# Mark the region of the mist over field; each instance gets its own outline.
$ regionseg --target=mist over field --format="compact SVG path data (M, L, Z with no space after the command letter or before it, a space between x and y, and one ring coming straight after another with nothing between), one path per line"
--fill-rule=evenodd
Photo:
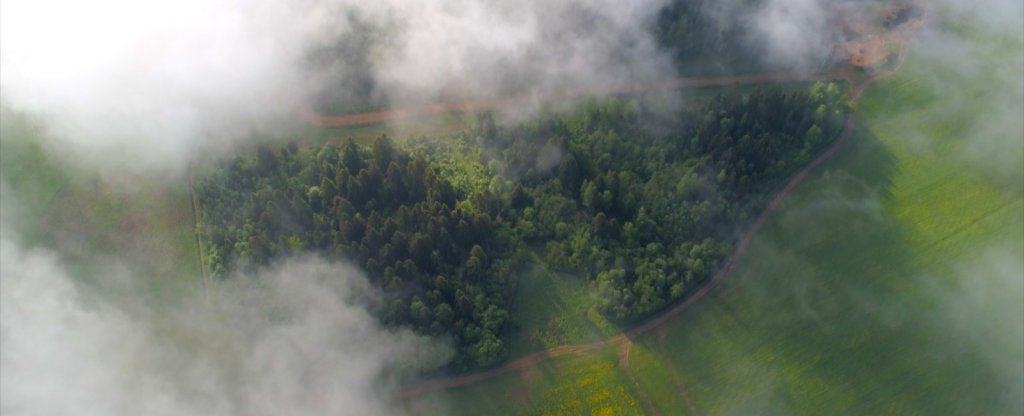
M893 114L879 122L884 125L892 122L901 127L897 136L914 152L927 156L952 152L956 170L986 178L1008 199L1024 191L1024 81L1024 2L999 0L987 2L948 0L937 2L916 2L935 19L909 40L906 51L917 63L907 78L912 79L913 90L926 99L936 99L931 108L915 103L907 103L904 114ZM853 311L893 325L915 323L941 339L927 349L953 363L979 353L988 368L978 370L992 373L1000 387L998 409L1014 415L1024 411L1024 252L1024 230L1013 224L1004 236L946 259L932 259L936 264L916 264L922 272L905 283L909 287L924 288L919 300L865 293L853 286L845 295L859 299L862 309ZM850 201L843 190L863 184L841 184L848 179L834 178L837 187L812 206L819 208L842 206L858 215L866 232L882 229L893 219L880 214L888 200L885 195L870 194ZM816 305L815 283L796 278L792 290L794 297L807 305L805 310L811 320L824 305ZM946 119L911 122L897 122L924 111L935 111L947 115ZM802 270L807 266L788 248L776 247L781 257L796 257L793 270ZM793 1L782 7L798 7L809 2ZM806 24L801 30L818 31L822 28ZM975 410L963 408L949 411L968 414ZM778 403L784 399L775 396L765 403ZM1019 210L1015 215L1019 219L1024 216ZM830 324L822 321L823 331Z
M4 0L0 8L0 104L38 121L44 149L70 176L99 176L127 184L137 176L182 182L191 161L202 155L229 155L257 135L287 136L302 123L296 115L312 107L325 85L352 87L334 97L346 104L365 96L385 106L415 105L446 99L487 99L511 94L526 95L677 77L677 69L647 29L668 0L516 1L195 0L169 1ZM90 261L29 240L22 224L35 213L20 204L20 195L0 177L0 414L179 415L403 414L391 399L399 384L420 370L440 367L452 355L444 340L428 340L407 330L382 328L370 313L377 294L357 268L312 257L295 258L166 300L139 281L148 279L142 260L115 252L97 253ZM924 80L930 94L949 97L951 114L967 101L976 111L960 144L964 168L981 172L1016 193L1024 183L1024 8L1017 0L971 1L945 0L941 7L951 19L911 41L910 48L963 82L994 86L981 97L937 80ZM993 247L954 267L959 280L930 287L936 331L948 328L983 352L1006 389L1007 409L1024 409L1024 264L1015 248ZM753 7L748 0L712 1L705 11L725 28L739 27L766 63L811 65L829 51L828 0L766 0ZM905 136L924 151L932 146L927 125ZM979 49L978 39L994 40L990 49ZM949 27L959 18L968 29ZM368 79L372 89L356 91Z
M0 295L0 327L4 346L0 352L0 413L12 415L211 415L400 414L390 400L397 383L420 370L441 365L451 354L443 342L423 338L403 329L383 329L367 311L376 295L361 272L349 266L310 258L292 259L258 273L198 287L171 301L145 291L146 279L131 259L110 258L90 268L62 260L61 254L44 248L27 248L17 241L5 217L0 245L0 271L3 277ZM4 212L9 210L10 194L5 194Z
M981 4L972 2L952 1L947 3L947 20L942 27L927 31L912 47L934 64L937 76L924 78L933 93L948 99L951 115L967 106L968 110L956 119L962 124L957 126L963 137L961 145L964 165L967 169L979 170L1010 187L1019 189L1024 186L1024 120L1020 115L1024 112L1024 35L1024 5L1020 2L1000 0ZM927 137L926 126L922 126L921 132L913 132ZM909 134L908 140L919 139L913 134Z

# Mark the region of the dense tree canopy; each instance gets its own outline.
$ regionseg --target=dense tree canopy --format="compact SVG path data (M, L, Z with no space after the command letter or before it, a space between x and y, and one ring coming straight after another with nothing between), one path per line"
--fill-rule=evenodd
M309 251L358 262L374 282L389 295L379 312L385 324L409 325L424 333L455 336L459 345L465 346L462 366L490 365L505 355L500 338L507 318L505 293L514 243L505 237L510 235L494 212L465 209L465 194L460 194L422 158L395 149L389 139L381 137L368 148L348 141L339 146L331 144L315 150L290 147L277 152L261 146L254 158L236 157L199 185L197 191L203 203L203 231L211 244L207 258L215 274L222 275L226 268L264 264L281 255Z
M680 116L682 127L666 137L643 130L635 107L624 101L586 105L573 117L553 118L527 126L494 130L486 139L501 173L515 179L508 197L506 217L522 240L543 246L548 265L580 272L593 278L600 293L601 310L615 319L629 320L648 315L680 297L689 287L707 277L729 250L740 227L759 209L765 195L782 179L801 166L840 132L847 111L844 97L834 84L818 84L806 92L789 93L756 91L748 96L724 95Z
M585 103L575 114L547 116L523 125L500 127L485 113L474 131L455 138L424 138L397 146L383 136L367 147L350 141L313 148L290 145L276 151L262 146L254 155L228 160L196 186L203 213L201 225L211 271L222 277L229 269L265 264L282 255L307 252L358 262L386 296L377 313L386 324L410 326L421 333L452 337L459 351L453 365L460 369L491 365L506 356L503 336L510 318L507 309L514 283L510 276L525 250L535 251L552 267L586 275L599 295L599 311L618 321L635 320L660 310L709 276L729 251L739 231L763 205L766 194L836 137L849 110L843 94L834 84L819 84L802 92L758 91L748 95L726 94L670 117L676 127L668 130L646 128L644 107L623 99Z

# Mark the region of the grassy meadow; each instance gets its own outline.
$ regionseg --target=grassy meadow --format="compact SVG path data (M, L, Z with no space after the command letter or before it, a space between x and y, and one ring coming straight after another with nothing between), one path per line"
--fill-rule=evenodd
M514 326L510 331L510 357L514 359L536 351L567 344L584 344L604 339L618 334L623 329L607 320L596 310L593 294L583 277L549 270L540 259L536 258L524 268L519 277L518 288L510 310L511 316L515 318Z

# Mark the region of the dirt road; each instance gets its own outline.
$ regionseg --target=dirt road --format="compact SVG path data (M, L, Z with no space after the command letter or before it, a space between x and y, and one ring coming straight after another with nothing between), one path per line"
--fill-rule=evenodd
M856 124L852 114L847 120L844 128L836 142L798 173L776 194L742 237L735 251L727 258L718 272L698 290L687 296L685 300L657 316L640 325L612 338L588 344L560 346L528 355L496 368L477 373L456 377L427 381L406 387L398 392L397 398L404 399L450 388L464 386L490 379L537 364L547 359L573 354L581 354L610 346L620 347L626 343L663 325L703 298L718 286L736 265L739 258L746 252L754 238L771 215L775 213L783 201L793 190L807 179L812 171L831 158L851 140ZM733 85L741 83L772 82L799 80L854 79L844 71L815 76L799 76L795 74L771 74L759 76L728 77L673 81L676 88L715 85ZM849 94L852 106L856 107L863 93L870 85L895 73L902 64L902 47L893 69L877 73L852 86ZM614 90L622 92L627 90Z
M653 82L614 85L598 90L576 90L546 93L541 95L530 95L489 100L443 103L411 107L406 107L374 112L330 116L308 112L301 115L304 120L313 125L324 127L342 127L363 125L454 112L474 112L515 107L527 104L554 101L596 95L609 95L689 88L784 82L851 79L853 74L844 70L820 74L792 72L696 78L683 78Z

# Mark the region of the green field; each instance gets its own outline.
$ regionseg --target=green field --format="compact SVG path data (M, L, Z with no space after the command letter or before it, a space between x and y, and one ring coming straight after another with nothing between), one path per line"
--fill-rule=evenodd
M619 368L617 355L594 356L589 368L616 368L621 386L639 403L652 403L651 414L1020 414L1024 384L1022 278L1024 243L1024 194L1018 178L1024 178L1024 148L1019 140L1020 129L1011 124L1006 130L978 131L971 122L986 110L987 94L999 85L966 82L957 73L938 71L928 56L911 55L900 74L871 88L860 104L860 125L853 143L801 185L770 219L724 285L664 328L641 338L630 348L628 369ZM542 383L511 376L458 389L447 397L457 414L478 414L479 408L461 406L467 401L488 403L488 414L537 414L551 410L578 413L549 403L575 403L577 396L557 387L589 375L587 368L562 369L557 365ZM976 148L987 146L1005 149L992 163L978 163ZM509 392L524 388L546 392L519 397ZM557 296L534 291L540 300Z
M566 356L544 362L521 372L513 372L488 382L483 396L481 389L476 386L452 389L444 400L449 406L445 411L460 414L487 415L501 414L542 415L580 414L597 415L639 415L645 413L643 400L637 393L627 373L617 366L615 351L605 349L592 354ZM425 409L421 407L412 409L432 413L435 409Z
M532 352L567 344L584 344L604 339L619 333L622 328L607 321L597 310L586 282L583 277L548 270L540 259L535 257L519 275L518 288L510 312L515 318L515 326L510 332L510 357L514 359Z

